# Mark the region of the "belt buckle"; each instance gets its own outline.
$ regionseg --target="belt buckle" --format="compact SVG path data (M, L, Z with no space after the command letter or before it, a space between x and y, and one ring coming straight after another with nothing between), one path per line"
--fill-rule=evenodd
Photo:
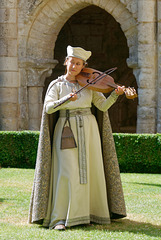
M80 109L79 111L78 109L77 114L80 115L81 113Z

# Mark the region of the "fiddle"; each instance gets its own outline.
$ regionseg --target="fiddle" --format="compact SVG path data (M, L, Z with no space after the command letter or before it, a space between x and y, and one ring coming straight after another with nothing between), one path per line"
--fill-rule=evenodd
M77 80L81 87L78 91L75 92L75 94L77 94L83 90L85 88L87 88L104 93L106 93L110 92L114 89L118 89L116 88L120 85L115 84L114 79L108 75L117 69L118 68L112 68L103 72L90 68L84 68L77 76L76 80ZM129 88L124 88L123 90L125 94L128 99L133 99L137 97L136 90L132 87L127 87ZM54 109L61 105L73 97L72 94L71 96L59 104L52 108L54 108Z
M112 91L113 89L117 89L118 85L114 82L114 80L109 74L116 70L118 68L112 68L104 72L103 73L97 70L90 68L84 68L77 76L77 80L80 86L84 87L85 86L90 89L94 91L96 91L104 93L108 93ZM136 90L132 87L125 88L124 86L123 90L125 94L128 99L133 99L137 97Z

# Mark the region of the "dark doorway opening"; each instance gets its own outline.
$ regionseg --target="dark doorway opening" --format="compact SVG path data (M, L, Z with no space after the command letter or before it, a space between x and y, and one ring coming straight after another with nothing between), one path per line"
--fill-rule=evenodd
M98 7L92 5L81 10L72 16L64 25L59 34L55 45L54 54L54 58L58 60L59 64L55 67L51 76L52 77L46 78L44 92L45 94L47 87L52 80L63 74L65 68L63 65L66 54L66 48L68 45L75 46L79 46L92 51L92 55L88 62L88 66L92 68L96 69L100 71L104 71L108 69L113 67L117 67L117 69L112 75L116 83L127 86L133 86L137 91L137 85L135 77L132 70L126 65L126 60L129 56L129 51L126 38L121 28L119 23L109 14L104 10ZM136 133L137 108L137 99L132 100L128 100L125 95L121 95L118 99L116 103L109 109L109 114L112 128L113 132Z

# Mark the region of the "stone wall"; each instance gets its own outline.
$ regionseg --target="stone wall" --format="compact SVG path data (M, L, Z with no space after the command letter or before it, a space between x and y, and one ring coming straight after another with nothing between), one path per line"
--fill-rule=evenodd
M160 47L161 17L159 12L161 0L63 0L19 0L1 0L0 5L0 124L2 130L14 130L29 129L38 130L40 125L40 119L42 108L42 93L46 77L50 75L58 60L54 58L54 52L55 42L60 31L64 24L73 14L90 5L95 5L103 9L113 16L120 25L122 30L126 36L129 49L129 56L127 59L128 66L132 69L137 81L139 98L137 120L137 132L161 132L161 103L160 99L161 91Z
M156 94L157 102L156 108L157 110L157 132L161 133L161 0L158 0L157 3L156 10L157 8L157 37L156 35L157 43L157 69L158 74L157 77L157 82L156 86L157 90Z
M17 25L17 1L15 0L5 1L7 0L1 0L0 3L0 128L7 130L13 130L17 129L18 109L19 109L18 100L19 77L18 68L18 57L17 53L18 45L17 36L18 38Z
M137 128L138 132L156 132L156 110L157 112L156 106L157 102L156 95L156 86L157 78L156 80L157 72L157 60L156 37L156 1L152 0L143 0L138 2L138 24L139 22L138 29L138 66L140 69L140 73L138 78L138 82L139 90L138 89L139 98L138 115Z
M45 87L43 93L45 93L48 85L52 80L63 74L65 68L63 65L66 52L66 48L68 44L75 46L81 46L86 49L90 49L92 51L92 55L88 61L88 66L98 70L103 71L102 72L113 67L117 67L117 69L112 75L116 83L127 86L132 86L137 89L136 79L133 73L132 69L127 66L126 60L129 56L129 49L127 45L127 41L125 36L121 28L119 23L106 11L93 5L94 6L89 6L72 15L64 25L59 34L55 43L54 52L54 57L59 60L59 62L54 69L52 75L45 80ZM123 95L118 98L116 103L109 109L109 114L112 128L113 132L136 132L136 127L137 105L138 99L129 100Z

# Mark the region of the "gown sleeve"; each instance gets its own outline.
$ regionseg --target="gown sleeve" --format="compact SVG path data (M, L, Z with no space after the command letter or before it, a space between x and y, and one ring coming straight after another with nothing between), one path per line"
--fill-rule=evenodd
M100 110L104 112L108 110L116 101L118 97L118 96L115 92L114 90L106 100L106 97L102 94L104 93L93 91L92 101L95 106Z
M70 96L70 94L67 95L59 99L59 91L58 86L55 82L52 87L49 87L49 91L48 89L45 99L45 104L44 102L45 108L45 110L47 114L51 114L61 109L62 109L62 106L63 108L65 104L69 102L69 100L67 100ZM59 104L61 104L60 106L54 109L55 106ZM62 102L67 101L64 103Z

